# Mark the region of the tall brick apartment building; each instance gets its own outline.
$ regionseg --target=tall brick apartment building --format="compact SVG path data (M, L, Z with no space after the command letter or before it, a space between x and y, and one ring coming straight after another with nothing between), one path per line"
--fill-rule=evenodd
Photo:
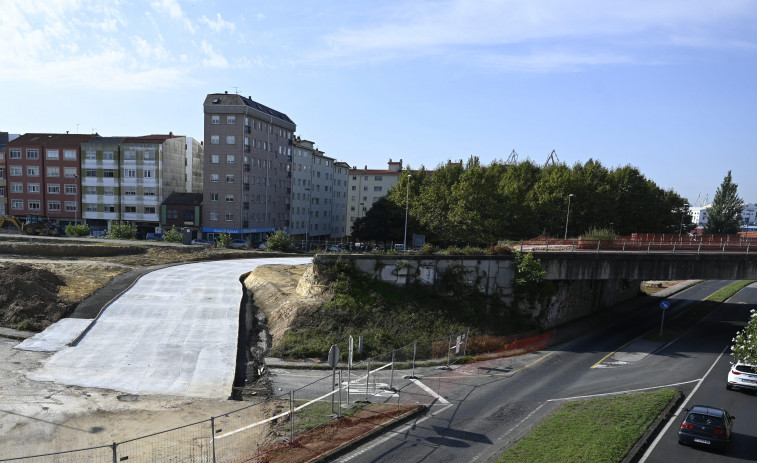
M288 229L290 225L291 174L293 139L296 124L285 114L237 94L218 93L207 95L204 104L204 137L205 157L204 161L202 225L204 234L212 241L220 232L255 241L264 239L265 235L278 229Z

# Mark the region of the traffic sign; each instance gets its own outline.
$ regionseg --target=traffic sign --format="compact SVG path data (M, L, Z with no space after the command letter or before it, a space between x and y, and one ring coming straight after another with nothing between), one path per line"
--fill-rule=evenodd
M669 308L670 306L670 302L668 301L662 301L660 304L660 308L664 310Z

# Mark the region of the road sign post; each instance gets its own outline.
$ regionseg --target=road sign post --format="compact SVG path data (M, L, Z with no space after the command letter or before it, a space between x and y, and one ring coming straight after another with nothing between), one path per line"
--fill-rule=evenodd
M668 301L663 301L660 303L660 307L662 310L662 315L661 322L660 335L664 334L663 333L664 322L665 314L666 310L670 307L670 302Z

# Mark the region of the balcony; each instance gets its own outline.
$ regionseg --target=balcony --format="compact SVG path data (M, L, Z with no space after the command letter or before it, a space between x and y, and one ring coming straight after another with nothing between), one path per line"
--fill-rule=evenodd
M246 172L250 172L251 168L250 164L244 164L243 170Z
M250 184L248 183L244 183L243 186L243 190L245 191L249 191L250 189Z
M251 126L247 125L245 125L244 128L244 132L248 134L252 133L251 132Z
M250 153L251 149L249 145L245 145L244 148L244 152L246 153Z
M249 203L243 203L243 210L249 210Z

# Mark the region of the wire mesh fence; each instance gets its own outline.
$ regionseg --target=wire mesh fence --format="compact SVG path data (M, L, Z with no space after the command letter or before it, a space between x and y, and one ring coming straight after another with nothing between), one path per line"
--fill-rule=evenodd
M114 446L100 446L91 448L45 454L41 455L15 458L11 459L0 459L1 462L34 463L111 463L118 460L114 459Z
M213 433L210 419L123 442L116 444L117 461L162 463L204 463L212 461L212 439Z

